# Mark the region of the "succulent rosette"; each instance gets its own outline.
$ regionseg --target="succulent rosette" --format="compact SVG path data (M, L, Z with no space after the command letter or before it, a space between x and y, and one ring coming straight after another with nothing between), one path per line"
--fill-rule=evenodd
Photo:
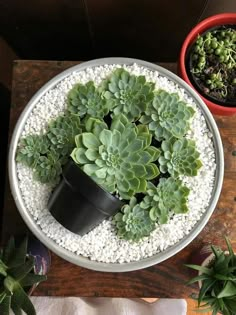
M125 199L130 199L136 193L145 192L147 183L147 180L151 180L159 175L159 170L155 162L159 156L160 152L158 148L151 146L152 137L147 127L143 125L136 125L130 122L123 114L113 117L110 128L102 121L93 118L89 118L85 126L87 131L75 137L76 146L71 155L74 161L79 164L86 174L90 176L100 185L112 193L118 192L121 197Z
M81 117L88 115L98 118L102 118L108 114L112 103L102 96L98 89L97 89L92 81L90 81L84 85L80 84L76 84L70 91L68 94L68 111L72 113L77 114Z
M169 138L173 136L177 138L183 137L188 131L190 126L189 122L194 113L193 107L188 106L186 102L182 101L176 93L169 93L163 90L161 90L156 93L152 103L150 103L146 110L144 115L140 119L141 123L148 124L149 130L155 134L155 138L159 141Z
M186 213L188 210L187 203L187 199L190 191L187 187L183 185L181 181L170 177L168 178L161 178L158 185L156 186L150 182L148 183L147 188L146 195L140 205L140 207L149 211L150 218L154 221L156 221L161 224L167 223L169 216L171 212L177 213Z
M200 158L199 160L200 153L196 150L195 141L191 140L185 138L177 139L173 137L168 140L163 141L161 145L162 153L158 160L160 167L160 172L164 173L168 172L171 176L176 177L180 175L192 176L196 176L198 171L202 165Z
M125 114L128 119L132 121L137 120L146 109L149 103L153 100L154 94L154 83L150 82L147 82L144 76L138 76L132 75L127 71L121 68L114 70L109 80L105 81L103 85L104 93L104 97L109 101L113 102L112 110L115 116L121 113Z
M150 218L148 211L144 210L137 202L136 198L132 197L130 203L122 207L121 211L115 215L113 221L117 228L117 232L119 237L134 241L138 241L144 237L147 236L154 230L155 226L154 222Z

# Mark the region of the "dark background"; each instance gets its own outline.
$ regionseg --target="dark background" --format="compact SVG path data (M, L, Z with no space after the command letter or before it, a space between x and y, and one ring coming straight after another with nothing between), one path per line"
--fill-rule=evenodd
M176 62L177 60L181 45L184 39L193 26L201 20L213 14L225 12L236 12L236 0L0 0L0 213L2 208L6 165L8 121L10 105L12 59L76 60L87 60L102 57L133 57L155 62L162 61Z

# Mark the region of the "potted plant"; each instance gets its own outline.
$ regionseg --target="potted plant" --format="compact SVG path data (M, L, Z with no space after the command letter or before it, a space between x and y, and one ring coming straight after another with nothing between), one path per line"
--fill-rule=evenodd
M10 151L10 179L12 191L21 214L29 214L25 220L35 233L50 247L65 258L83 266L101 270L130 270L134 268L130 262L139 261L142 266L159 262L165 249L171 246L170 255L181 248L177 245L185 236L194 237L196 232L190 234L197 221L202 220L202 224L198 225L198 233L206 222L213 210L222 185L223 153L218 131L211 116L194 92L177 77L164 69L143 61L123 58L109 58L88 62L68 70L52 80L31 100L15 128ZM192 201L200 195L201 199L197 205Z
M232 115L236 113L236 46L235 42L236 34L236 13L226 13L212 16L204 20L195 26L186 38L181 49L179 63L179 75L198 92L213 114L222 115Z
M92 80L85 84L76 84L68 93L68 103L65 114L50 123L47 132L41 135L30 135L24 138L18 152L17 160L33 168L37 179L43 182L54 181L58 183L63 164L69 160L69 155L74 159L65 166L63 173L63 179L51 197L48 206L53 216L64 226L72 231L82 235L88 232L105 218L113 215L120 210L113 221L117 228L119 236L129 240L138 241L155 229L155 221L163 224L167 222L170 209L176 213L184 213L188 211L187 202L189 190L178 177L182 175L195 176L202 165L194 141L184 138L190 126L190 120L195 112L188 104L180 100L177 94L167 92L161 89L155 90L153 82L146 82L145 77L132 75L123 68L117 69L96 88ZM120 208L126 203L126 208ZM136 201L138 196L141 202ZM77 146L72 150L72 145Z
M28 247L28 239L26 236L20 244L16 245L13 236L1 251L0 258L0 277L1 281L0 304L0 315L6 315L10 314L10 308L16 314L21 314L22 310L28 315L36 314L34 307L29 298L29 297L36 285L47 278L45 274L49 267L49 255L41 243L32 238Z
M218 247L214 246L208 246L203 248L198 258L200 261L200 265L191 264L186 266L198 271L199 275L188 282L190 284L198 282L200 289L198 296L192 295L198 302L198 307L200 307L203 312L207 312L211 311L213 315L215 315L219 313L225 315L231 315L236 314L236 256L232 248L230 241L225 237L228 251L225 251Z

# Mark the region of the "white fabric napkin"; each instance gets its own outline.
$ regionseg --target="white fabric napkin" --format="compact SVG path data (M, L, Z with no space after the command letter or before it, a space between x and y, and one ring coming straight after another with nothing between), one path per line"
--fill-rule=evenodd
M30 297L36 309L36 314L39 315L187 315L187 304L185 300L181 299L160 299L153 303L148 303L139 299L115 298L89 298L67 297L63 298L51 297Z

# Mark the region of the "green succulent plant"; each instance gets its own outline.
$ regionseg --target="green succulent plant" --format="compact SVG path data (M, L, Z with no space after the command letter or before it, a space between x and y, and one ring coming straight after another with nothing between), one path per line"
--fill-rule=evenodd
M49 147L50 143L45 135L29 135L21 140L17 154L16 159L16 161L24 164L30 167L35 167L36 164L40 156L46 154L49 149Z
M42 183L58 183L62 172L62 164L59 153L54 150L54 148L51 148L51 149L47 154L46 156L40 156L35 166L34 173L34 178Z
M171 210L175 213L184 213L188 212L187 201L188 196L190 192L188 188L184 186L180 180L177 180L171 177L167 178L161 178L157 187L152 183L148 182L147 188L146 195L143 200L140 204L141 208L149 211L150 219L161 224L166 224Z
M193 294L192 297L198 301L198 307L201 307L198 311L205 312L209 312L211 311L213 315L221 314L226 315L236 315L236 256L233 251L232 246L229 240L225 237L228 249L228 254L219 247L211 246L212 254L213 252L214 257L208 266L196 265L185 265L190 268L200 272L198 276L192 279L187 283L190 284L201 281L201 285L200 290L198 295Z
M60 116L49 124L48 129L46 133L47 138L50 140L51 145L54 149L54 150L58 152L60 156L69 156L73 148L75 143L74 139L76 135L82 132L82 129L80 119L78 115L70 114L71 115Z
M160 164L160 170L163 174L167 172L174 177L178 177L179 175L196 176L199 168L203 165L199 159L200 154L196 149L194 140L189 140L185 138L177 139L173 137L168 140L163 141L161 145L162 151L163 151L161 155L158 160Z
M27 315L36 315L35 309L27 294L24 289L25 287L27 291L33 285L45 280L46 280L46 276L42 275L38 275L34 274L33 269L35 265L35 259L33 256L27 255L27 238L17 247L15 246L15 242L12 237L8 242L5 248L1 251L0 256L0 315L9 315L11 308L15 315L21 315L23 310Z
M72 113L77 114L82 117L88 114L93 117L102 119L105 115L106 116L111 108L112 102L103 97L99 90L94 85L93 81L90 81L84 85L80 84L76 84L70 91L68 94L68 111Z
M149 104L146 110L144 115L140 119L141 123L148 124L150 130L155 133L155 138L159 141L169 138L173 136L177 138L183 137L187 132L190 126L189 121L194 114L194 110L183 101L180 100L178 94L174 93L169 93L163 90L160 90L155 94L153 102Z
M122 207L121 212L117 213L113 218L113 222L116 226L118 236L127 240L135 241L136 242L146 236L149 236L152 231L154 230L155 226L154 222L150 219L149 212L140 207L135 197L132 197L129 204Z
M112 110L115 116L121 113L127 116L130 121L137 120L146 109L147 105L153 100L154 92L154 83L147 82L144 76L138 76L132 75L127 71L121 68L114 71L109 79L103 85L104 93L104 97L109 100L113 102Z
M158 167L154 163L160 154L160 150L155 147L151 146L152 137L148 130L147 126L141 125L136 125L128 121L127 117L121 114L113 117L110 130L104 122L91 118L87 122L85 126L87 131L75 137L76 147L72 152L71 156L76 163L80 165L83 170L105 189L111 193L118 192L121 197L125 199L130 199L136 193L145 192L147 181L152 179L159 175Z
M17 162L20 162L33 169L35 179L43 183L58 183L60 175L62 171L62 167L68 160L75 143L74 139L76 135L82 132L82 124L80 123L80 119L78 115L70 114L69 115L59 116L48 125L45 134L35 135L30 135L22 139L16 157Z

